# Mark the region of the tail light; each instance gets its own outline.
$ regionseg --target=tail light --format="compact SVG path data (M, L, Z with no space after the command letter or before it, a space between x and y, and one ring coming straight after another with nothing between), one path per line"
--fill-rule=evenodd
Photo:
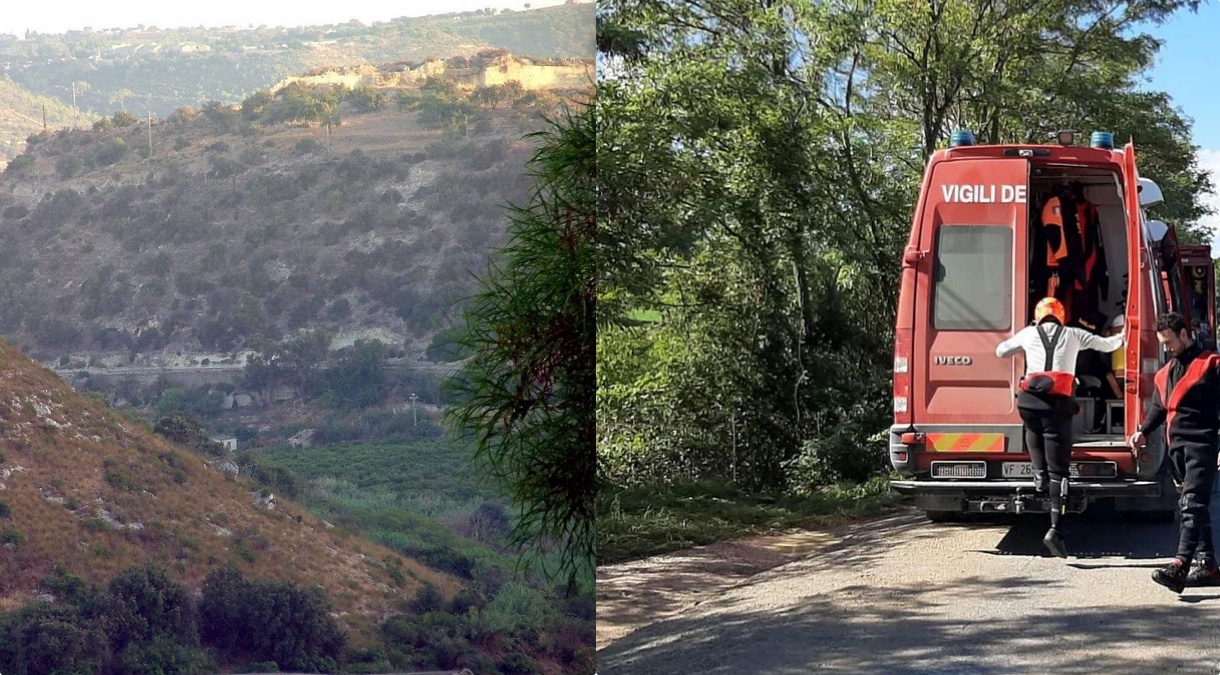
M895 336L894 368L893 373L893 404L894 420L896 424L912 423L910 404L910 329L898 329Z

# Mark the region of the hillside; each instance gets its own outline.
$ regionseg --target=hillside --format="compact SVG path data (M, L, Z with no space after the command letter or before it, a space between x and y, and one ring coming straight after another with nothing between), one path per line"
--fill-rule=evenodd
M40 133L0 177L0 234L7 243L0 255L0 331L41 360L97 365L159 364L182 357L232 363L240 351L265 347L307 328L325 328L345 345L360 337L377 337L399 356L420 360L455 304L471 292L473 279L503 235L506 203L522 203L531 184L522 167L533 148L523 137L574 92L527 91L513 83L484 86L433 77L421 83L373 77L354 88L297 82L275 92L263 91L232 107L210 104L199 110L185 109L150 125L119 112L86 130Z
M547 673L592 673L594 664L595 602L590 578L579 593L568 598L535 570L527 572L517 568L517 551L507 540L512 514L499 491L478 481L466 444L446 439L438 441L334 445L300 449L285 447L249 453L248 465L277 491L299 495L300 503L328 521L339 523L410 558L454 575L466 585L459 595L467 610L444 620L449 623L447 647L435 635L440 616L426 615L395 620L401 642L386 650L391 667L408 671L437 669L462 664L477 673L497 673L497 667L475 652L503 655L499 672L530 672L528 660ZM515 660L516 668L509 668L504 659Z
M151 562L165 568L177 581L197 590L209 571L234 563L247 578L268 578L324 587L342 623L358 635L370 633L372 626L412 597L426 580L450 596L461 587L454 579L327 524L279 496L269 508L265 494L241 477L235 480L141 426L127 421L96 401L77 394L61 380L7 344L0 344L0 515L4 555L0 556L0 610L11 611L48 591L45 580L54 573L77 575L92 583L102 583L134 564Z
M8 64L6 75L27 91L72 106L71 83L78 83L76 102L80 110L106 115L122 110L143 116L150 112L163 119L182 106L198 106L207 101L234 103L289 76L314 69L468 56L489 48L502 48L532 57L593 58L594 5L574 4L528 11L491 14L482 11L413 18L404 17L367 26L358 22L300 28L254 27L164 29L152 26L74 31L60 35L0 36L0 61ZM42 129L40 118L37 124L26 124L0 135L0 160L11 158L25 137ZM0 119L15 125L24 120L19 114L11 117L0 106Z
M0 160L6 161L21 152L29 135L44 129L44 113L46 128L57 129L72 126L73 114L70 104L66 105L57 99L32 93L14 82L10 77L0 77ZM98 118L96 114L80 111L77 118L78 125L89 126Z

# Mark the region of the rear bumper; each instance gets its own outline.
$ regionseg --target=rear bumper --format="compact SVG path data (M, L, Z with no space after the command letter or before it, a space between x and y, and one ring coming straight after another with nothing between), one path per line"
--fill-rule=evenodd
M927 511L943 511L965 513L1031 513L1048 512L1051 507L1049 498L1044 494L1035 493L1032 481L1012 480L897 480L890 483L892 489L899 494L913 496L917 507ZM1092 504L1103 500L1124 511L1151 511L1172 508L1174 496L1164 494L1161 482L1135 479L1071 480L1066 510L1079 513L1084 511Z
M898 480L890 483L892 489L901 494L915 495L920 494L1030 494L1034 493L1032 481L1009 480ZM1071 491L1079 491L1084 494L1094 494L1110 496L1160 496L1160 486L1158 482L1134 479L1119 479L1100 481L1085 481L1071 480L1070 485Z

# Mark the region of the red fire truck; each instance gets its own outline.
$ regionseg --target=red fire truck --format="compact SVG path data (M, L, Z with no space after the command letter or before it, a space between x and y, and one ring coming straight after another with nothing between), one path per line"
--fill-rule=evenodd
M927 164L908 242L901 259L901 285L896 322L890 462L902 479L891 482L895 492L910 495L932 520L950 520L965 512L1045 512L1050 505L1033 491L1032 471L1015 402L1025 358L997 358L994 347L1032 321L1032 308L1047 292L1045 238L1040 236L1041 210L1049 198L1069 186L1097 209L1094 221L1109 277L1093 311L1102 318L1098 330L1121 315L1129 332L1120 397L1078 371L1078 394L1081 412L1076 419L1072 460L1073 489L1067 509L1109 508L1171 518L1178 499L1166 466L1163 434L1151 433L1146 447L1135 453L1127 444L1154 392L1154 374L1165 361L1154 332L1157 314L1171 308L1202 324L1200 331L1215 336L1214 266L1207 248L1180 247L1173 226L1148 218L1144 210L1163 200L1156 182L1138 177L1134 144L1115 150L1111 133L1095 132L1088 147L1076 146L1073 132L1061 132L1053 145L977 145L969 132L956 132L950 147L932 154Z

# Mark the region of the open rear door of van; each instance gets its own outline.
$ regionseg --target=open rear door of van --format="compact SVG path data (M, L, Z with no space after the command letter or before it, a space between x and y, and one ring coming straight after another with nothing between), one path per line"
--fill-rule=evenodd
M1127 216L1128 268L1147 278L1147 283L1137 284L1135 274L1131 275L1125 319L1128 330L1124 407L1125 435L1133 433L1151 402L1155 374L1160 366L1160 350L1155 333L1155 316L1157 311L1151 291L1162 283L1160 273L1150 260L1152 253L1146 235L1138 192L1138 173L1133 142L1128 142L1123 149L1123 184L1125 208ZM1166 451L1163 434L1150 432L1145 448L1136 455L1136 470L1139 478L1154 479L1161 467ZM1143 400L1139 400L1141 391L1147 394Z
M972 453L971 457L982 459L979 454L1022 451L1021 424L1015 408L1015 385L1024 368L1022 358L997 358L995 346L1021 328L1027 313L1029 214L1029 161L1021 156L939 161L928 181L921 219L919 247L926 263L921 266L916 294L914 332L911 404L913 423L926 432L928 453Z

